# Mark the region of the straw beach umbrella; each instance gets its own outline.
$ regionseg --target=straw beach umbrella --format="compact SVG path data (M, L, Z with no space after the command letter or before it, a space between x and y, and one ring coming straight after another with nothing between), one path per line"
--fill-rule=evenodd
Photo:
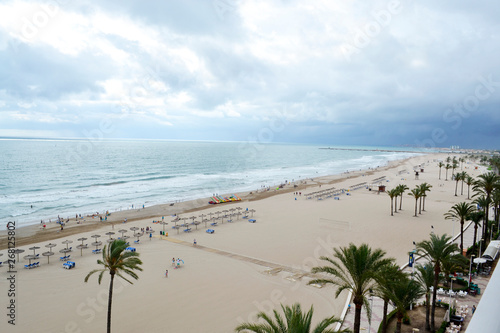
M36 250L41 248L37 246L32 246L34 247L30 247L29 250L33 250L33 255L36 255L35 249Z
M25 250L23 249L14 249L14 253L17 254L18 262L20 261L19 256L19 254L25 252Z
M117 232L121 233L121 237L123 238L125 233L129 231L125 229L122 229Z
M43 252L42 255L47 257L48 261L48 265L50 262L50 256L54 255L54 252L48 251L47 252Z
M96 250L98 250L98 247L102 245L102 242L100 241L96 241L94 242L90 245L95 246L96 246Z
M168 225L168 222L161 221L163 222L160 223L163 225L163 235L165 235L165 225Z
M68 253L69 251L70 253L71 249L69 249L69 244L74 242L71 240L66 240L62 242L62 244L66 244L66 249Z

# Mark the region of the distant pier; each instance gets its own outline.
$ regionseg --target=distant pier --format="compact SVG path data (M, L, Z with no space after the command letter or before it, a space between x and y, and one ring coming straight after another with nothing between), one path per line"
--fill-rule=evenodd
M329 150L333 150L352 151L357 151L384 152L388 152L415 153L426 153L424 152L415 151L397 150L393 150L375 149L371 149L351 148L337 148L329 147L326 147L322 148L318 148L320 149Z

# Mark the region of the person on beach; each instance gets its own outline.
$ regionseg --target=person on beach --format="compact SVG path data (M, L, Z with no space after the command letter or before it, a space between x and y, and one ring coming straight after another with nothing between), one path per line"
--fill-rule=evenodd
M194 239L193 244L195 247L197 244L196 239Z
M472 307L472 313L473 315L476 309L476 307L474 304Z
M168 278L168 268L165 273L165 277Z
M172 258L172 266L175 267L175 258Z

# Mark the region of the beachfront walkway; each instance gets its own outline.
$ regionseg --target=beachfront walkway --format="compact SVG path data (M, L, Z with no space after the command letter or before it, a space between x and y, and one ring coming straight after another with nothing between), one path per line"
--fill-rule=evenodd
M372 303L372 314L371 325L369 324L365 308L363 307L361 318L361 330L368 333L377 332L382 320L383 314L383 300L377 297L374 297ZM482 295L472 296L467 295L465 298L455 297L457 301L458 305L468 305L469 311L464 321L464 324L461 331L464 332L472 316L470 308L471 309L474 304L477 307ZM474 229L472 225L464 231L464 248L471 246L473 242ZM354 318L354 307L351 302L351 310L346 314L342 328L353 328ZM491 275L486 276L478 276L473 279L474 283L478 284L482 294L486 288ZM448 303L449 301L449 296L443 296L442 301ZM388 310L388 314L394 309L390 304ZM411 268L406 267L404 271L411 273ZM460 243L460 236L454 241L459 245ZM416 303L421 303L425 300L423 298ZM403 332L408 326L403 325Z

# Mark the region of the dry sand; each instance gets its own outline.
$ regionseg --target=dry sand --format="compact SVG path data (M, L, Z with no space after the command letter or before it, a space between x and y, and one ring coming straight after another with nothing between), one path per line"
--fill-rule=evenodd
M454 196L455 181L444 181L446 170L442 170L442 180L438 179L437 161L446 159L446 154L423 155L378 169L308 180L308 184L259 194L245 194L242 202L209 206L206 199L181 204L157 206L145 209L111 214L115 224L86 221L82 226L72 222L60 233L55 225L48 230L39 230L38 225L16 230L18 245L27 251L20 256L32 253L28 248L34 244L42 247L39 252L46 251L44 245L51 241L58 244L49 265L46 257L40 258L40 268L27 270L22 267L28 262L22 259L16 266L17 273L8 273L7 266L0 268L0 287L2 315L0 332L100 332L105 330L109 273L104 276L102 284L98 285L96 275L84 284L83 279L90 270L97 268L96 256L88 248L81 257L78 249L70 254L77 268L65 270L58 259L62 238L73 240L73 248L79 244L77 238L86 237L88 245L94 240L89 236L98 232L106 240L104 233L134 226L155 228L152 240L145 236L136 247L144 264L139 280L130 285L117 278L113 300L112 330L126 332L232 332L241 321L254 321L256 312L277 308L282 303L290 305L299 301L305 309L314 303L316 321L332 314L340 316L346 301L346 294L334 298L335 287L329 286L319 288L308 285L311 267L321 264L319 257L330 254L333 247L366 242L373 247L380 247L402 264L407 260L407 252L413 248L412 242L427 239L433 225L437 234L459 232L459 224L444 219L443 215L455 203L467 200L467 187L462 195ZM414 217L414 199L406 194L404 198L402 211L390 217L390 200L387 194L361 188L339 196L340 200L328 199L306 199L307 193L334 187L340 189L364 182L371 184L373 180L382 176L388 189L404 183L411 188L426 181L433 186L427 197L425 211L418 217ZM151 223L164 217L171 222L170 214L183 212L181 216L189 217L235 207L255 209L256 224L241 219L216 225L214 234L207 234L203 223L190 233L177 232L168 225L169 237L160 237L161 225ZM15 278L16 326L7 324L9 278L13 274ZM475 177L487 170L471 163L464 165L464 170ZM5 230L0 234L2 261L7 259ZM172 257L183 259L185 264L178 270L171 267ZM413 168L420 165L425 170L416 181ZM303 196L294 196L293 191L301 191ZM128 220L127 224L119 223L125 216ZM163 276L168 268L170 277ZM198 246L192 245L196 237Z

